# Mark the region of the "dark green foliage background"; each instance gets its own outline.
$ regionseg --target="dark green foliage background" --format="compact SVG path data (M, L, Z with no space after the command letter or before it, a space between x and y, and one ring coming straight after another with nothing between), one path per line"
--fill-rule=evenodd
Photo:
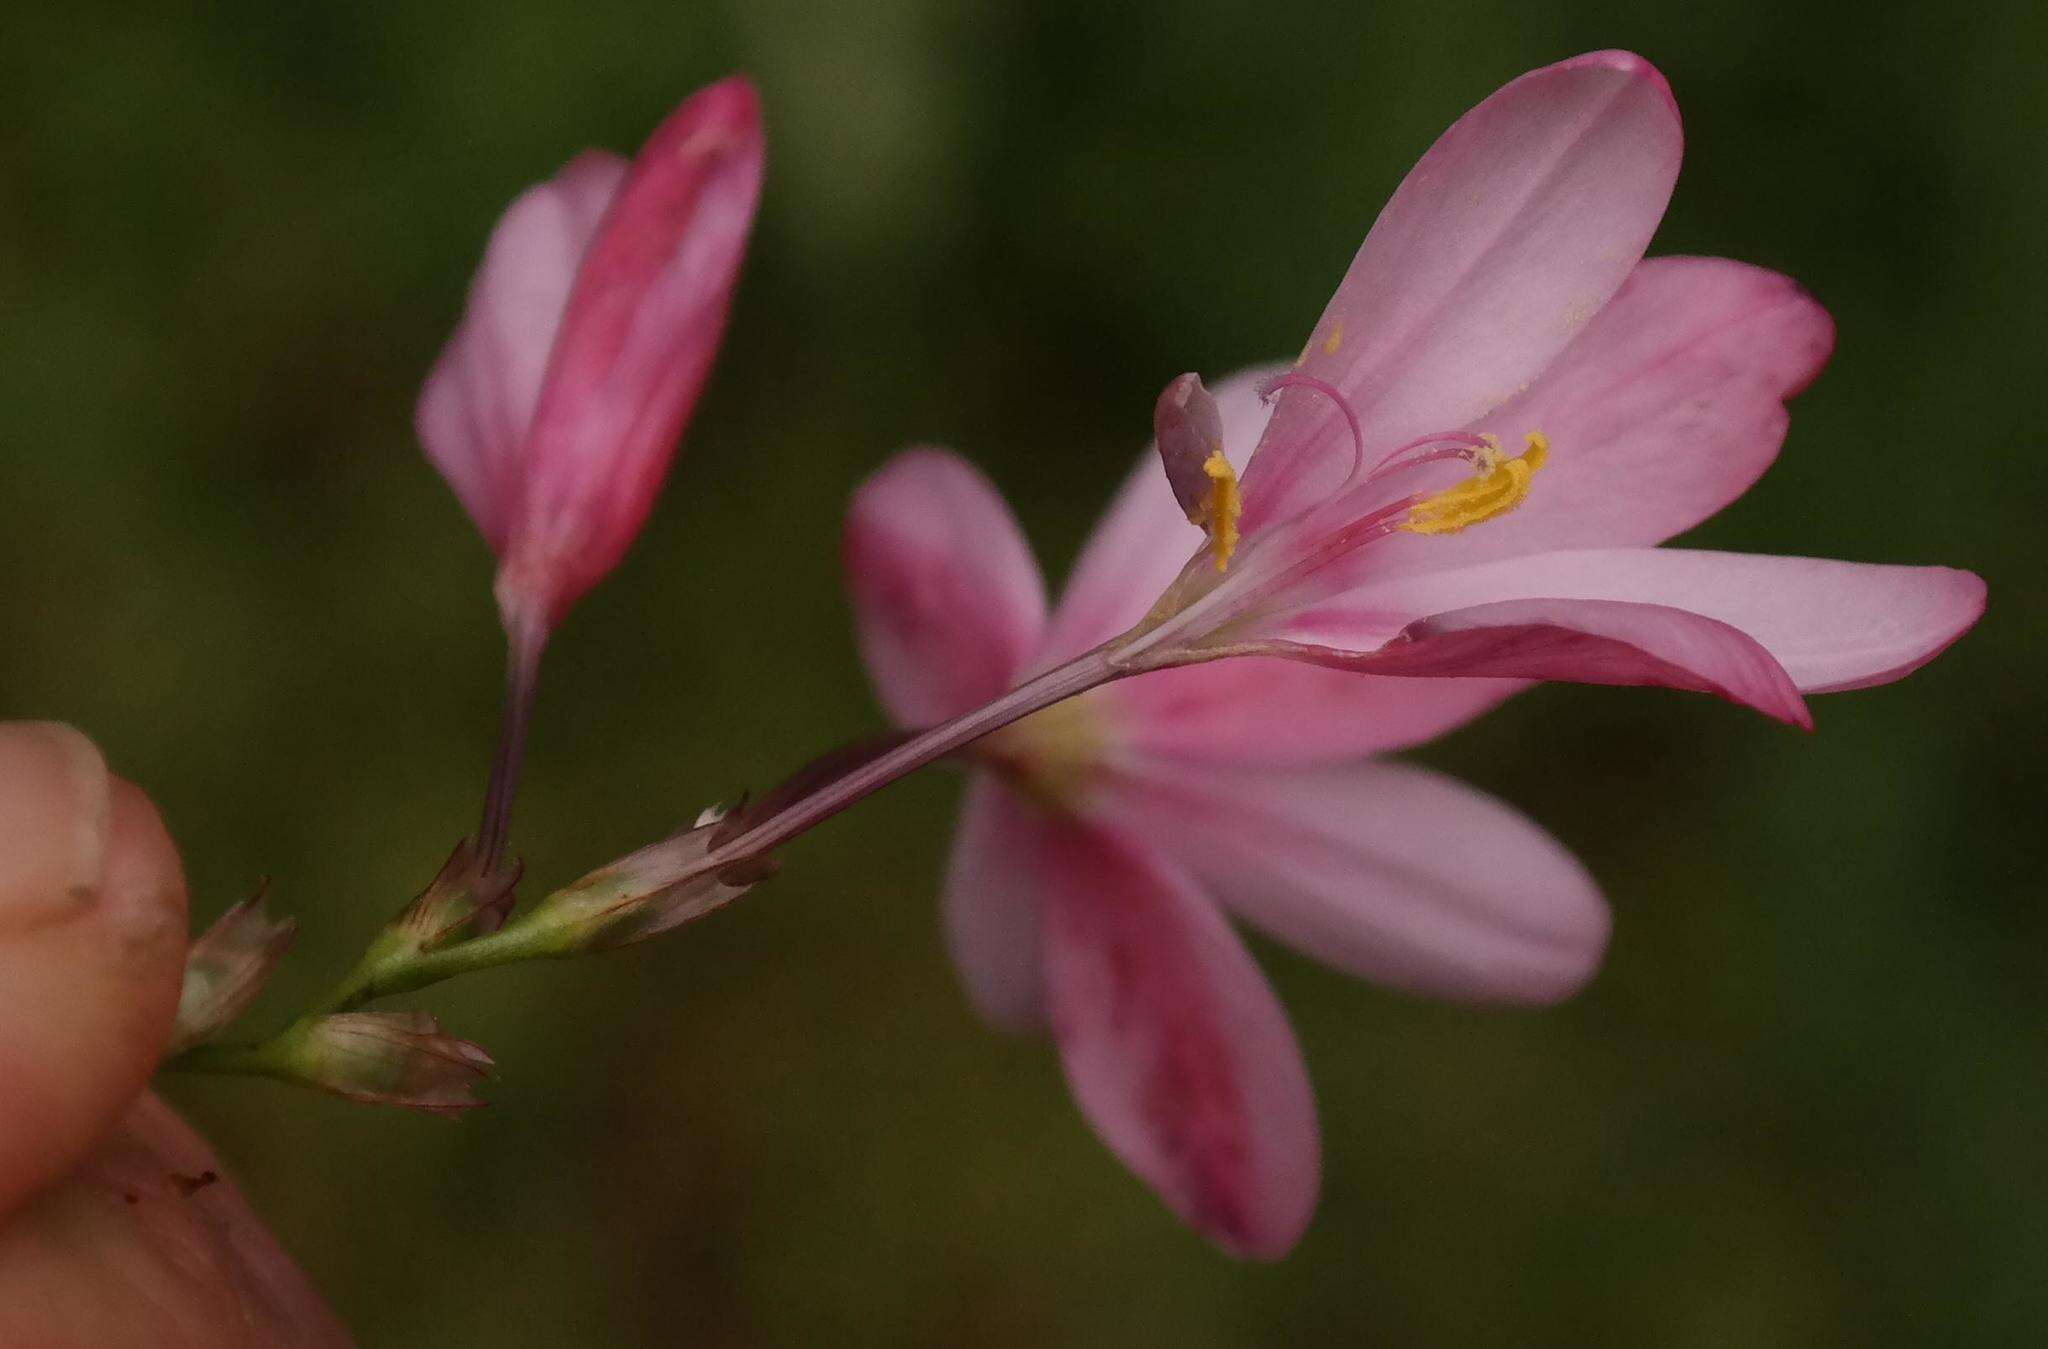
M1328 1133L1325 1203L1299 1253L1276 1268L1231 1265L1182 1230L1087 1135L1043 1045L985 1032L957 997L932 915L955 785L942 774L911 781L789 849L787 874L735 909L648 949L473 979L420 1000L500 1055L494 1108L457 1126L242 1082L171 1086L369 1345L1846 1345L2032 1343L2045 1328L2048 910L2042 906L2042 506L2044 10L2027 0L1972 5L1375 3L693 5L561 0L9 5L0 31L0 714L74 720L157 796L183 845L201 919L268 877L304 939L259 1016L274 1019L330 976L470 826L494 732L499 653L485 552L411 440L410 404L501 205L587 143L629 148L689 89L736 67L759 78L771 121L770 185L728 347L668 493L630 562L574 615L551 658L518 833L537 893L878 722L856 665L836 576L836 520L852 485L907 440L958 445L994 474L1057 575L1141 442L1161 383L1295 350L1387 192L1442 125L1514 73L1596 45L1633 46L1666 69L1688 118L1689 162L1656 251L1716 251L1793 272L1835 311L1842 342L1763 485L1694 537L1708 546L1971 566L1991 580L1991 617L1945 659L1901 686L1820 701L1812 739L1705 700L1644 691L1544 688L1422 755L1522 804L1602 876L1618 914L1611 961L1583 998L1544 1012L1410 1002L1260 946L1306 1043Z

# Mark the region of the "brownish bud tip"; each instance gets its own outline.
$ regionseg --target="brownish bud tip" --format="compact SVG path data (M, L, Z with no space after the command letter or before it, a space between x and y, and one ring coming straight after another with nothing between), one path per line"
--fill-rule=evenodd
M258 995L292 943L297 927L295 918L271 919L263 909L267 881L248 899L231 906L191 946L187 954L183 984L173 1033L167 1052L176 1053L211 1038L241 1015Z
M488 867L472 838L460 841L429 886L392 923L416 949L433 950L473 926L479 936L499 929L516 899L515 889L524 869L518 858Z

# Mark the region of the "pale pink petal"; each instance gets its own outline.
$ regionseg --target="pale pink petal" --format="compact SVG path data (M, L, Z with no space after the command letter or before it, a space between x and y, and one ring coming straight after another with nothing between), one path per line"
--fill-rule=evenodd
M1660 604L1596 599L1493 598L1415 619L1388 633L1385 613L1327 605L1263 626L1262 652L1382 675L1429 678L1493 677L1661 687L1708 693L1808 730L1812 721L1790 676L1756 639L1717 619Z
M505 609L538 608L551 623L618 562L644 522L719 344L759 193L764 153L758 96L746 80L734 77L697 92L656 130L636 158L576 278L535 411L499 592Z
M1305 347L1301 371L1335 386L1350 399L1373 446L1390 449L1420 436L1464 426L1507 402L1539 375L1606 303L1637 263L1663 213L1680 164L1682 137L1677 110L1663 77L1639 56L1601 51L1531 72L1505 86L1452 125L1411 171L1375 223ZM1299 387L1284 394L1245 479L1245 532L1289 516L1326 495L1352 463L1350 433L1326 399Z
M844 537L845 571L863 657L880 701L897 724L914 728L940 722L992 699L1008 690L1039 642L1046 615L1042 580L1023 535L997 491L979 471L949 452L920 448L899 454L858 488L849 508Z
M1019 800L992 773L974 772L963 801L945 883L944 912L947 946L972 1003L987 1022L1005 1030L1027 1030L1044 1024L1043 971L1040 949L1041 913L1047 898L1044 886L1045 825L1042 815Z
M1176 501L1155 449L1149 445L1090 536L1063 592L1049 630L1043 660L1049 667L1124 631L1137 622L1204 541L1203 531L1191 524ZM1223 379L1212 392L1222 419L1224 450L1234 464L1243 466L1272 411L1257 395L1257 386L1286 369L1283 364L1249 368Z
M1162 764L1120 775L1110 789L1117 816L1190 869L1233 910L1302 951L1348 972L1415 993L1463 1000L1544 1003L1571 995L1591 977L1604 951L1610 926L1606 907L1586 870L1542 829L1508 805L1449 778L1407 765L1377 762L1298 770L1184 772Z
M530 188L514 201L496 224L472 283L464 316L426 381L415 411L415 428L425 449L494 551L502 552L509 526L521 455L549 357L579 265L626 172L626 161L604 151L588 151L571 161L554 179Z
M1775 458L1789 424L1785 401L1809 385L1831 354L1835 329L1826 311L1788 277L1740 263L1711 257L1646 259L1589 327L1528 391L1471 429L1495 434L1513 451L1531 429L1546 433L1551 451L1526 500L1511 513L1450 537L1395 536L1355 555L1357 575L1388 576L1558 548L1654 545L1701 522L1743 493Z
M1618 601L1673 607L1710 617L1740 630L1762 645L1804 693L1820 693L1872 686L1899 679L1931 660L1972 626L1984 609L1985 585L1975 574L1945 567L1862 564L1830 560L1660 548L1560 551L1409 577L1362 589L1344 600L1357 609L1424 613L1498 600L1528 598Z
M1299 765L1352 759L1429 742L1484 713L1524 686L1519 680L1425 680L1386 678L1275 658L1243 657L1146 673L1102 687L1089 696L1103 708L1120 747L1152 757L1252 765Z
M1110 1148L1183 1219L1234 1255L1275 1258L1294 1246L1312 1213L1319 1181L1320 1149L1313 1102L1299 1048L1270 988L1224 917L1181 876L1143 846L1083 823L1059 828L1044 859L1050 896L1044 932L1047 998L1064 1068L1080 1109Z

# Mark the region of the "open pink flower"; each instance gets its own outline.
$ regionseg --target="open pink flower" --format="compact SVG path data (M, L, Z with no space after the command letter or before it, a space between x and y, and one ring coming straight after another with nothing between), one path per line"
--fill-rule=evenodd
M415 423L422 442L501 561L497 594L509 630L552 628L573 603L617 564L644 522L719 344L764 171L758 95L738 76L697 92L657 128L632 164L603 151L588 151L513 202L494 231L470 292L467 311L421 393Z
M1941 651L1982 612L1983 583L1961 571L1656 549L1738 496L1774 458L1788 424L1783 402L1817 375L1833 344L1827 314L1786 278L1722 259L1640 260L1678 168L1678 116L1662 77L1635 56L1599 52L1522 76L1465 116L1423 158L1376 223L1295 369L1249 372L1208 395L1187 377L1170 386L1155 415L1166 472L1142 462L1091 539L1055 613L1016 525L985 478L948 453L908 451L860 488L849 514L845 555L865 658L887 711L903 726L956 716L1090 652L1111 680L981 739L945 890L948 941L974 1003L997 1025L1051 1028L1080 1108L1111 1148L1190 1223L1233 1253L1272 1257L1292 1247L1314 1207L1320 1152L1309 1083L1283 1013L1224 916L1233 914L1338 967L1414 993L1535 1004L1570 995L1593 973L1609 930L1595 884L1562 847L1509 807L1439 775L1366 757L1417 744L1464 723L1535 678L1706 690L1805 725L1804 695L1896 680ZM1208 537L1189 557L1191 518Z

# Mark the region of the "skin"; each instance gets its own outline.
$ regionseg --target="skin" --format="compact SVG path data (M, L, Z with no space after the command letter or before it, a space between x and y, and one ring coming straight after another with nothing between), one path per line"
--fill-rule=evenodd
M137 787L109 773L98 750L76 729L53 723L0 723L0 1101L0 1344L54 1348L129 1343L171 1346L346 1345L350 1341L311 1285L257 1219L207 1145L145 1087L168 1039L177 1003L187 930L185 885L177 852L154 806Z

